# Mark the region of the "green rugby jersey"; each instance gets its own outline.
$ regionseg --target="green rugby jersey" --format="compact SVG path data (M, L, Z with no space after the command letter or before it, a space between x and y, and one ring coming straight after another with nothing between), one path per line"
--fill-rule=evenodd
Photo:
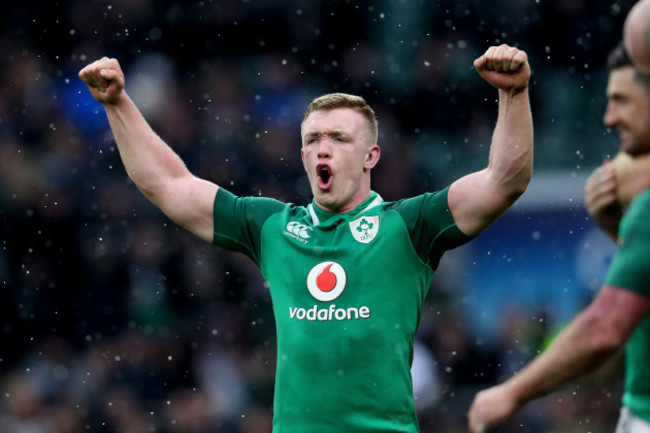
M445 250L461 245L470 239L456 227L447 203L447 190L389 203L373 192L367 200L351 212L340 214L326 212L313 203L305 207L259 197L240 198L220 188L214 204L214 244L246 254L259 265L270 289L277 330L277 358L273 426L274 433L291 433L419 432L413 401L410 370L414 338L420 317L420 312L434 272Z
M650 189L644 191L634 199L621 222L619 232L619 246L605 280L606 284L638 293L646 297L650 297L650 217ZM622 402L637 416L650 423L650 314L646 314L631 336L626 345L626 359L625 390Z

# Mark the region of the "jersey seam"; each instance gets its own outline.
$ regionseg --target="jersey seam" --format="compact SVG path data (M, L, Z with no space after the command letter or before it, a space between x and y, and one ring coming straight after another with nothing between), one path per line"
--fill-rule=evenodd
M445 232L453 227L457 226L456 223L452 223L447 226L441 229L438 234L434 237L431 243L430 247L434 246L433 245L440 236Z
M428 256L427 257L427 261L423 259L418 252L418 250L415 245L410 233L406 222L402 214L395 208L385 209L386 216L390 212L396 212L402 222L403 227L406 232L407 239L412 253L415 257L418 262L424 267L428 267L433 270L429 263Z
M434 246L439 237L441 236L447 231L453 228L453 227L457 227L457 223L452 223L447 226L441 229L432 240L430 244L428 249L429 251L429 257L434 248ZM427 260L427 265L429 265L430 260Z
M234 243L235 244L240 246L249 253L249 257L254 258L254 261L259 264L259 259L256 255L253 249L251 248L246 244L237 240L237 239L232 237L217 233L214 233L214 238L216 241L216 238L226 239ZM213 244L217 244L216 243L213 239Z

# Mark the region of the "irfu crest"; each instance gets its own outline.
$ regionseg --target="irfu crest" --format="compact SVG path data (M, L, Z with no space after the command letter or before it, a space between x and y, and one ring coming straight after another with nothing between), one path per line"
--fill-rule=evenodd
M379 216L364 216L349 223L350 229L353 236L357 241L366 244L373 240L377 235L379 228Z

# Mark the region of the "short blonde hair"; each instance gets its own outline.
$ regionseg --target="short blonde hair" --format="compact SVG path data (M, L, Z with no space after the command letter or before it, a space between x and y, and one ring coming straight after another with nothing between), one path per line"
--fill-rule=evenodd
M309 104L301 125L301 131L306 120L310 114L316 111L328 111L340 108L349 108L358 112L368 121L374 142L377 143L378 137L378 122L374 111L367 103L363 97L344 93L329 93L321 96L315 99Z

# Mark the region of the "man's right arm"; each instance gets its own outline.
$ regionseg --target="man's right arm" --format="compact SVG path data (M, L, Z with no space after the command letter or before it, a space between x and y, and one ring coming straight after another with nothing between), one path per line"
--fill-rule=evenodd
M78 75L87 85L93 97L103 104L122 160L128 175L140 190L153 204L161 209L169 218L207 242L213 242L213 204L218 189L217 185L192 175L178 155L154 132L124 90L124 75L117 60L103 58L83 68Z

